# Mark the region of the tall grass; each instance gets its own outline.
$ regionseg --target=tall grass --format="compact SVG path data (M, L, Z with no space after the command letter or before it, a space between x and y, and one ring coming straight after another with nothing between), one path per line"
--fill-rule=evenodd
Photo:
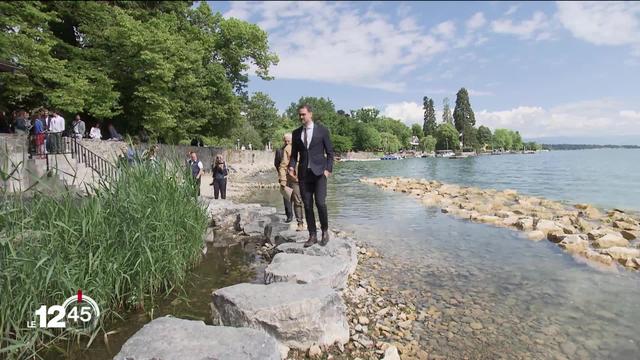
M40 193L28 198L19 195L1 194L0 219L0 357L22 358L36 354L50 343L61 338L74 339L78 336L69 332L50 332L40 329L27 329L27 321L33 320L33 311L43 304L49 306L61 303L80 289L98 303L102 312L102 322L107 321L132 308L148 307L154 295L168 292L182 283L188 270L199 260L202 246L202 237L207 225L206 210L195 200L193 182L180 164L143 163L123 167L118 177L107 186L103 184L92 190L93 196L80 197L69 192L55 195ZM99 326L91 335L95 337L102 330Z

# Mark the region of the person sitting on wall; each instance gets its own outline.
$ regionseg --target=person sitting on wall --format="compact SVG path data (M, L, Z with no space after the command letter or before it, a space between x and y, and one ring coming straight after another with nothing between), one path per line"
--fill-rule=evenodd
M97 140L101 140L102 137L100 127L100 122L96 122L92 127L90 131L89 137L92 139Z
M108 129L110 137L109 141L110 140L118 141L122 141L123 139L122 135L119 134L113 125L114 124L109 124Z

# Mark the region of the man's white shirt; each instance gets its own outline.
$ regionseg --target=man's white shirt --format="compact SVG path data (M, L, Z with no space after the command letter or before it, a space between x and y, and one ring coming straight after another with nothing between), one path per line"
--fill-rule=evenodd
M59 116L54 116L56 117L51 118L50 124L49 131L53 133L60 133L64 131L65 127L65 121L63 117Z
M307 150L309 146L310 145L313 133L314 128L314 124L313 122L306 128L307 140ZM305 139L305 134L304 127L303 125L303 130L301 133L301 139L304 145Z

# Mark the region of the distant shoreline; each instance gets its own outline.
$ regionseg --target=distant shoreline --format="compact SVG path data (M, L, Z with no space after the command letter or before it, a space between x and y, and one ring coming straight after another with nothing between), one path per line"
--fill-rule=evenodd
M640 145L606 145L584 144L542 144L543 149L556 150L573 150L596 149L602 149L606 148L615 149L640 149Z

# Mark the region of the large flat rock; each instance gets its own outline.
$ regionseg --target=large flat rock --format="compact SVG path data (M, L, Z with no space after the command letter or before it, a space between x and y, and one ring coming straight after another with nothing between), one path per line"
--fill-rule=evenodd
M218 322L222 325L254 328L263 330L274 337L282 344L289 347L299 349L307 349L315 344L329 346L337 342L344 344L349 341L349 330L346 315L346 308L339 294L329 286L313 284L277 283L266 285L244 283L216 290L212 295L214 309L217 311Z
M281 231L276 235L274 237L273 244L276 246L286 243L302 243L306 242L309 236L308 232L306 231L284 230L286 231Z
M119 353L115 356L113 360L145 360L158 359L167 360L171 359L208 360L215 359L260 360L264 359L277 360L281 359L277 341L263 331L247 328L240 328L217 326L208 326L202 321L185 320L171 317L164 317L153 320L126 341Z
M335 289L343 289L346 285L350 271L350 264L347 258L327 256L318 256L299 254L277 253L270 264L265 268L265 283L269 284L277 282L291 282L301 284L320 284L329 286Z
M352 240L340 238L336 238L330 240L326 246L321 246L317 244L307 248L304 248L303 243L293 242L284 243L278 246L277 245L277 250L285 253L300 254L316 256L324 256L339 257L347 260L349 264L349 274L352 274L356 269L358 260L357 255L357 249Z

